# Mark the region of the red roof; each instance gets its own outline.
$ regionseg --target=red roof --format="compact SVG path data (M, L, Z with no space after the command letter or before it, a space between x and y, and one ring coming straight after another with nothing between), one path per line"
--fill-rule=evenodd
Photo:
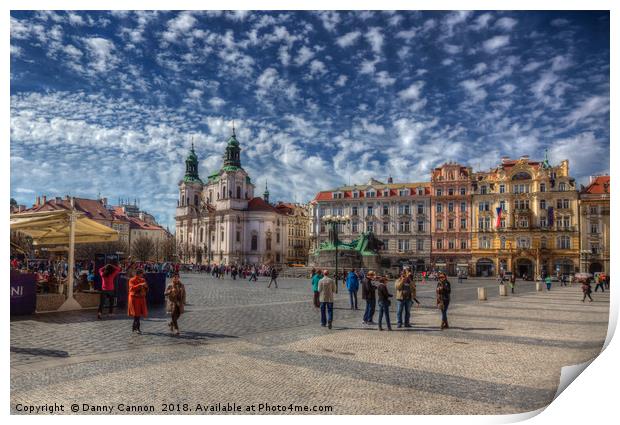
M273 212L281 214L285 214L286 213L278 209L266 202L260 197L253 197L248 203L247 211L254 211Z
M111 221L114 218L111 212L107 210L102 201L82 198L73 198L76 210L82 212L90 218L97 220L107 220ZM69 210L71 207L70 200L61 198L53 198L40 205L36 205L29 209L30 212L61 210Z
M137 218L133 217L126 217L127 219L130 223L130 228L145 230L164 230L161 226L150 224Z
M610 194L610 176L598 176L580 193L587 194Z
M333 192L343 193L342 199L353 199L353 190L335 190L331 191L327 191L319 192L312 201L322 201L338 199L339 198L333 198ZM429 182L408 186L400 186L396 188L389 188L389 197L398 196L399 190L402 189L410 189L412 195L416 195L418 187L423 187L426 195L430 194ZM358 190L358 198L366 198L366 186L361 186ZM378 187L380 188L375 188L375 198L384 198L383 191L386 189Z

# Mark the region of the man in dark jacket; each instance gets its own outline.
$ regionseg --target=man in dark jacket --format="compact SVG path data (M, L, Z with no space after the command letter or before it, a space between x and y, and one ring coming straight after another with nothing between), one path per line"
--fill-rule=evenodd
M275 283L275 287L278 288L277 280L276 280L278 275L275 267L274 266L271 270L270 279L271 277L269 284L268 283L268 288L270 287L272 282Z
M362 279L362 299L366 300L366 305L365 312L363 318L363 324L367 325L374 324L373 319L376 303L376 296L375 294L376 288L372 282L372 280L376 277L374 271L369 271L366 275L366 277Z
M391 303L389 299L393 295L388 292L387 285L386 285L388 280L387 277L379 277L379 284L377 287L377 295L379 307L378 328L381 332L383 330L382 325L382 319L385 314L386 324L389 332L392 330L391 325L389 314L389 309Z
M451 286L444 273L440 273L438 278L438 282L436 290L436 299L437 305L441 312L442 316L441 329L448 328L447 312L450 301Z

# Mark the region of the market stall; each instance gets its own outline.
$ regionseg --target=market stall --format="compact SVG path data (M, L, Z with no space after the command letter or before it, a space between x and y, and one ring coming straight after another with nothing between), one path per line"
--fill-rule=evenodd
M65 300L58 310L66 310L81 309L80 305L73 296L75 256L75 243L113 242L118 240L118 232L89 218L73 209L69 210L48 211L27 213L12 214L10 218L10 230L23 233L31 237L34 245L64 245L68 247L68 262L66 296Z

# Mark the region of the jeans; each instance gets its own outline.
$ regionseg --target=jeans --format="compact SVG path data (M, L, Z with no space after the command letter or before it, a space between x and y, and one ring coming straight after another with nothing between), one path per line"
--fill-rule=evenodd
M448 322L447 321L447 313L449 305L449 301L444 301L443 304L443 308L441 309L442 321Z
M320 300L319 302L320 292L318 291L313 291L313 305L317 308L321 307L320 306Z
M403 309L404 311L404 324L409 326L410 322L410 311L412 303L412 300L397 300L397 322L399 326L403 324Z
M388 302L384 301L383 302L379 302L379 309L378 324L379 328L381 328L383 315L385 314L386 324L387 328L391 330L391 324L389 314L389 307Z
M321 316L321 325L324 326L328 323L331 323L333 319L333 301L332 303L326 302L321 302L320 304ZM327 311L327 318L326 315L326 309Z
M276 278L272 277L268 285L268 289L270 287L272 283L276 283L275 284L276 289L278 286Z
M357 292L358 291L355 291L349 290L350 300L351 309L358 309Z
M546 286L547 286L547 290L550 291L551 287L551 283L547 283Z
M110 291L106 290L107 291L101 291L100 296L100 300L99 304L98 313L101 313L103 310L106 298L108 299L109 307L109 313L112 314L113 312L113 307L115 295L114 296L114 291Z
M376 300L374 298L372 299L367 299L366 302L366 306L364 315L363 320L365 322L372 322L375 311Z
M597 292L598 288L600 287L603 293L604 292L605 292L604 288L604 284L602 283L598 283L595 288L595 292Z

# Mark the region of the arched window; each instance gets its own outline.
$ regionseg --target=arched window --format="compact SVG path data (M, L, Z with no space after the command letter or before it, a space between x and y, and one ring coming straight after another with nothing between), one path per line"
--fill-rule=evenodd
M271 236L269 236L271 235L267 236L266 241L266 250L269 251L271 250Z
M258 240L257 235L252 235L251 242L251 250L256 252L258 244Z
M198 206L197 205L199 204L199 198L197 194L195 194L194 197L194 205Z
M241 197L241 187L239 186L237 186L237 191L236 195L237 199L240 199Z
M203 228L200 228L199 239L202 244L203 241Z
M501 249L505 249L506 247L506 237L504 236L503 235L500 239L500 247Z
M222 198L225 199L226 197L226 186L223 186L222 191Z
M530 174L526 172L517 172L512 178L512 180L529 180L532 178Z

